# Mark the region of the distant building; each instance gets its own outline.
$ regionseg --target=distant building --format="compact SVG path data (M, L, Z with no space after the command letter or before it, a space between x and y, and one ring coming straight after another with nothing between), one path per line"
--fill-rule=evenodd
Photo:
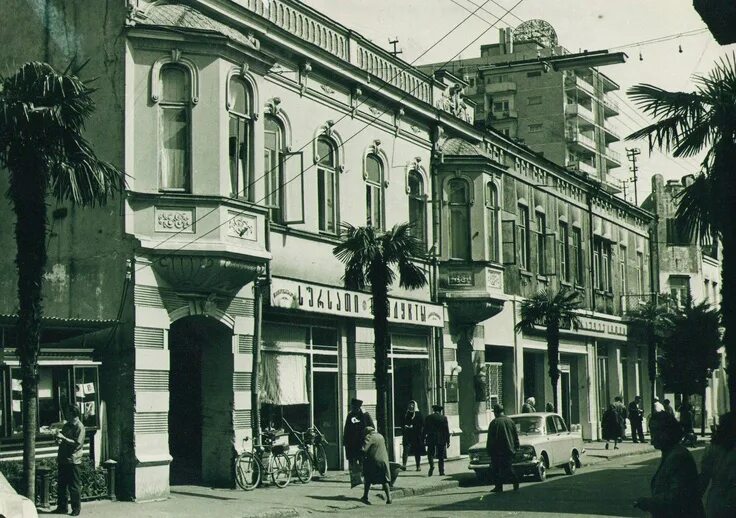
M619 85L597 69L601 66L625 62L626 54L603 51L572 53L558 44L555 30L544 20L530 20L513 29L500 29L499 43L481 46L481 57L454 61L446 67L467 82L466 96L476 103L476 124L492 127L509 137L519 140L551 161L606 182L610 171L622 165L622 157L609 146L620 139L620 132L611 119L619 114L618 105L609 93L619 89ZM427 73L439 68L442 64L430 64L419 67Z

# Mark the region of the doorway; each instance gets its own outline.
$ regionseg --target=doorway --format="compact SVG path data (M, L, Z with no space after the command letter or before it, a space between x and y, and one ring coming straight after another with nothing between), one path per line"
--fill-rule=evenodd
M338 372L322 372L316 371L313 375L313 386L314 424L324 435L327 442L325 447L329 469L339 469L341 461L341 450L339 441L340 429L340 422L338 410L339 393L338 388Z
M571 423L571 385L570 387L571 379L569 366L564 365L560 365L561 369L560 383L561 391L560 408L563 419L567 425L569 430Z
M392 408L394 439L396 450L400 452L402 433L402 424L409 402L413 400L417 402L417 408L425 417L430 413L427 395L427 359L393 358L393 380L392 384L393 402Z

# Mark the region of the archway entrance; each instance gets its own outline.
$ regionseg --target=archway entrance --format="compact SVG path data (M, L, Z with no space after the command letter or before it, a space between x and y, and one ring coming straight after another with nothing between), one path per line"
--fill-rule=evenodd
M230 329L213 319L201 316L182 318L172 324L169 333L170 367L169 392L169 449L172 459L170 470L170 484L205 484L217 486L229 486L232 482L233 428L232 421L233 375L232 333Z

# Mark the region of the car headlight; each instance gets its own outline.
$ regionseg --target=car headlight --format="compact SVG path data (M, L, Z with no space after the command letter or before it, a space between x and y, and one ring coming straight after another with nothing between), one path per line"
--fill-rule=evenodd
M472 462L476 462L480 460L480 454L475 452L471 452L470 455L470 461Z
M520 447L518 453L517 453L519 460L524 461L536 461L536 453L534 447L529 445L525 445Z

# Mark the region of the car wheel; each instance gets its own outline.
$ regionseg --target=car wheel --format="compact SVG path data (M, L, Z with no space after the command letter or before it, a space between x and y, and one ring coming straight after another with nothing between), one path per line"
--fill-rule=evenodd
M564 466L565 473L568 475L572 475L575 473L577 466L573 455L569 460Z
M575 463L575 467L577 468L581 468L582 466L582 462L580 458L580 453L576 450L574 450L572 456L573 454L573 459Z
M535 474L535 479L540 482L546 480L546 474L547 470L546 461L547 463L546 457L542 457L542 458L537 467L537 470Z

